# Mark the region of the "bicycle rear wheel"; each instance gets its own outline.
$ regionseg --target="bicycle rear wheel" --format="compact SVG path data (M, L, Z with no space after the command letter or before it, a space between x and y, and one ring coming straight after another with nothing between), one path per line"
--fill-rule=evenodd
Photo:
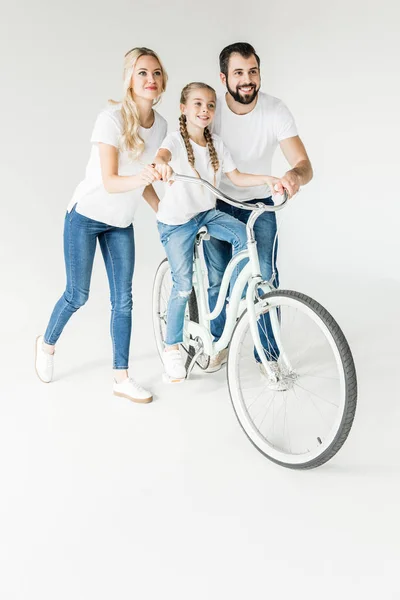
M264 352L278 381L271 379L256 358L248 311L243 314L237 323L231 340L228 358L227 378L232 402L240 424L255 447L269 459L283 466L296 469L306 469L320 466L332 458L344 444L352 425L356 409L357 387L356 372L350 349L341 329L330 314L320 304L303 294L291 291L278 290L267 294L255 306L258 325L266 335L265 318L269 312L272 319L275 313L275 334L281 350L278 360L273 361L267 347ZM265 345L270 346L268 339Z

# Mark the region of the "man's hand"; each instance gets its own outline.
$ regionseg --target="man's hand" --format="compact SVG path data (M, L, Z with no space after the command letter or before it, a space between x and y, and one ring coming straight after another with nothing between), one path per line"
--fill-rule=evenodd
M299 175L294 170L290 170L274 185L274 189L278 194L283 194L286 188L289 198L293 197L299 190L301 183L301 179Z

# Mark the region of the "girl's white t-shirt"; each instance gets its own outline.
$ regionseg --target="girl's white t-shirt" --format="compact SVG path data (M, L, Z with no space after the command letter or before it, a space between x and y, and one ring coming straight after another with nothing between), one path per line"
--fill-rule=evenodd
M298 134L294 118L288 108L280 99L259 91L256 107L250 112L243 115L238 115L231 111L227 104L225 95L218 97L215 116L211 128L213 132L220 136L230 152L240 172L256 174L275 175L272 171L272 159L279 142L287 138L297 136ZM226 176L222 176L221 183L221 190L233 198L242 201L265 198L272 195L269 186L239 187L232 183Z
M187 222L199 213L215 208L216 198L212 192L200 185L176 181L170 186L166 186L164 197L160 201L156 220L169 225L179 225ZM208 147L203 147L190 140L193 149L195 161L195 167L201 178L218 187L220 183L222 174L235 170L236 166L228 150L219 136L213 134L212 139L219 161L219 168L216 174L214 184L214 171L212 166ZM197 177L188 160L186 148L181 133L177 131L170 134L165 138L160 147L170 150L171 158L170 164L175 173Z
M76 211L81 214L92 219L117 227L128 227L133 221L135 212L144 190L144 186L131 191L120 193L108 193L103 185L100 162L99 142L115 146L118 150L118 174L122 176L130 176L138 174L145 165L153 161L159 147L167 132L167 121L154 110L155 119L151 128L139 127L139 133L145 144L144 153L135 161L131 160L127 151L121 149L120 143L123 129L123 125L121 113L121 104L115 104L108 107L98 115L91 138L92 145L90 157L87 166L84 180L78 185L68 206L69 213L76 203Z

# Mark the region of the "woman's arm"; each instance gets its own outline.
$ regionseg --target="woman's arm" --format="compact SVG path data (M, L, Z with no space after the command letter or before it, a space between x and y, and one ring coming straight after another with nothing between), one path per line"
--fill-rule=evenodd
M158 211L158 206L160 201L159 198L152 185L148 185L144 190L142 195L143 197L152 209L156 212Z
M116 147L105 143L99 143L100 161L103 184L107 192L112 193L120 193L129 191L152 184L156 179L161 179L160 175L152 165L146 165L139 174L131 176L122 176L118 175L118 151Z
M235 169L235 170L225 173L232 183L240 187L250 187L255 186L268 185L272 191L275 185L281 180L272 176L265 175L261 175L242 173Z

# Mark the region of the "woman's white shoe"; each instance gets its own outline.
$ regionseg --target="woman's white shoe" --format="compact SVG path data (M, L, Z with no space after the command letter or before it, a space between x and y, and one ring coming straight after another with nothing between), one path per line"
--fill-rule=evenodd
M165 372L163 379L167 382L172 383L180 383L184 381L186 376L186 371L180 350L164 350L163 355L163 361Z
M53 378L54 366L54 354L50 354L43 349L43 336L41 335L36 338L35 351L35 369L37 374L39 378L42 382L47 383L51 382Z
M153 400L152 395L149 391L145 389L136 382L131 378L127 378L120 383L114 382L113 388L113 392L115 396L123 397L137 403L149 403Z

